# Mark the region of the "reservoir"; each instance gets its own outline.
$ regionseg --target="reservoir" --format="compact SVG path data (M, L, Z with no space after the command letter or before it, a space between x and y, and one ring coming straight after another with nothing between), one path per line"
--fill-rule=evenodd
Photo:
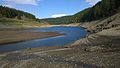
M14 43L10 44L0 45L0 52L4 52L13 51L29 48L33 48L47 46L61 46L68 45L85 36L86 36L87 33L84 28L78 27L74 26L76 27L66 26L53 26L55 27L40 28L34 28L30 30L33 31L40 32L38 31L43 32L55 32L64 33L65 35L58 36L54 37L45 38L41 39L36 39L22 42Z

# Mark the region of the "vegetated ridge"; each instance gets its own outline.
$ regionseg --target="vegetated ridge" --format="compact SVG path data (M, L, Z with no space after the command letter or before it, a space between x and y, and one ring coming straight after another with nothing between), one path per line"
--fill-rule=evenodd
M20 10L16 10L16 9L3 6L0 6L0 18L6 17L7 18L11 18L24 19L35 19L35 16L34 15L27 12L22 11Z
M75 23L88 22L97 20L102 19L104 19L117 13L120 11L120 7L119 3L120 5L120 0L103 0L99 2L92 7L85 9L73 15L69 16L67 16L56 18L41 19L39 20L42 21L46 21L52 24L64 24Z

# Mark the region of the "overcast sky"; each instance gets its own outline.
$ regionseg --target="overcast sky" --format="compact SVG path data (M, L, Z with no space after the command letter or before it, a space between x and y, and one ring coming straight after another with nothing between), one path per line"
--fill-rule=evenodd
M28 12L33 14L38 18L52 18L50 17L54 18L68 15L72 15L84 9L92 6L98 2L99 1L101 0L0 0L0 5L8 6L9 7L14 8Z

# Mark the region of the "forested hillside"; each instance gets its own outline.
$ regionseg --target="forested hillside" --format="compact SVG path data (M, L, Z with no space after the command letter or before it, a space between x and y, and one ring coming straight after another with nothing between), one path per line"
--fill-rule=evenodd
M83 11L76 14L74 16L78 18L78 22L83 21L91 21L96 20L110 16L118 12L119 10L120 5L118 4L120 4L120 0L102 0L102 1L97 3L97 4L90 8L83 10Z
M6 7L4 6L0 6L0 16L1 18L6 17L7 18L11 18L24 19L35 19L35 16L29 13L22 11L11 8Z
M42 21L46 21L53 24L61 24L76 23L84 22L88 21L86 22L90 21L102 19L113 15L114 14L120 11L120 0L103 0L97 3L97 4L92 7L86 9L75 14L76 15L69 16L58 18L53 18L55 19L51 18L47 19L42 19Z

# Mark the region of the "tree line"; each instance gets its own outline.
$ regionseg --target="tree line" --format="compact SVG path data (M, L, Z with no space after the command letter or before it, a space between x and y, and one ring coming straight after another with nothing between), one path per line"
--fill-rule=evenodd
M0 8L0 17L12 18L23 19L35 19L35 16L34 15L23 11L17 10L13 8L6 7L1 5Z

